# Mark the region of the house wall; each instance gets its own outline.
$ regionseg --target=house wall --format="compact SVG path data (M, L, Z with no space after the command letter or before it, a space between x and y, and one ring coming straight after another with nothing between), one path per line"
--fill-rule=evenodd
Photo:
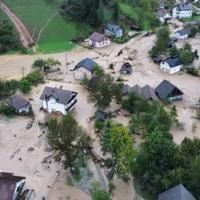
M29 105L25 106L17 111L17 112L21 114L23 112L24 112L28 113L31 107L30 103Z
M110 45L111 42L109 38L107 38L101 41L102 42L97 42L90 40L89 39L89 44L94 47L96 48L100 48Z
M64 105L56 102L56 101L53 97L51 98L47 101L44 100L42 101L43 109L48 109L46 110L50 113L54 111L56 112L56 111L60 112L64 115L68 114L67 113L66 109L69 107L75 102L76 98L73 99L68 105ZM70 109L71 111L75 106L75 105Z
M186 11L178 11L176 7L174 9L173 7L172 14L174 18L188 18L192 17L193 10L192 12L192 10Z
M188 34L182 35L178 34L180 33L175 33L173 36L178 39L181 40L187 39L189 35Z
M74 71L74 75L75 79L79 80L83 80L84 76L86 75L88 79L91 79L92 75L92 73L86 69L82 67L80 68L79 68Z
M167 99L170 101L175 101L182 100L183 99L183 95L178 95L180 96L170 97Z
M179 72L182 68L184 66L181 65L171 68L168 64L167 62L161 62L160 65L160 69L164 71L165 72L170 73L168 74L173 74Z

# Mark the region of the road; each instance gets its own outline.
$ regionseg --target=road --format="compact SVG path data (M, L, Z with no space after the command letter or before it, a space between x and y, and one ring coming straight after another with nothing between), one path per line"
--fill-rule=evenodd
M34 45L34 41L30 33L26 27L16 15L1 1L0 2L0 8L10 19L14 25L16 29L19 34L20 38L20 40L22 44L25 48L29 48L33 46Z

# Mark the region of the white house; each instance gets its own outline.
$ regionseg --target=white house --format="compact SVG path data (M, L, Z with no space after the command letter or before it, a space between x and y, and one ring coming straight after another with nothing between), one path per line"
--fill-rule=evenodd
M92 79L91 78L95 67L99 65L91 59L89 58L87 58L83 60L76 65L73 70L74 71L74 75L75 79L80 80L82 80L84 77L85 75L88 79Z
M13 108L16 112L20 114L24 112L27 113L29 112L31 108L31 104L28 102L30 101L28 101L19 95L15 95L11 97L8 102L8 105Z
M110 24L107 24L104 30L104 34L109 37L114 37L118 38L122 37L124 32L123 28L113 23L108 23Z
M183 29L176 31L173 35L174 38L181 40L187 39L191 33L190 29Z
M172 16L170 14L169 10L168 10L164 8L159 8L159 10L157 12L157 18L163 23L171 20Z
M110 45L110 42L111 44L110 37L109 39L106 35L96 32L94 32L89 38L89 40L88 38L90 46L97 48L105 47L106 46Z
M3 200L15 200L19 199L19 194L23 188L23 187L25 183L25 177L17 176L15 176L11 173L4 172L0 172L0 199Z
M175 18L180 18L178 19L184 18L188 18L192 17L193 11L192 4L190 3L185 3L183 4L179 4L175 5L173 9L172 10L172 16Z
M161 62L160 65L160 69L167 73L172 74L179 72L183 67L183 65L181 63L179 58L170 58L166 59L167 60Z
M77 94L76 92L60 89L59 88L45 87L42 94L40 98L42 101L42 108L50 113L53 112L59 112L65 115L74 108L76 103L77 103L77 99L76 98Z

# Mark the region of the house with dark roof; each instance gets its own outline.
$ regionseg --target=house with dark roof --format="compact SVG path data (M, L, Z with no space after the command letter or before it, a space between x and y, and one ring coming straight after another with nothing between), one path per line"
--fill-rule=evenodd
M72 110L75 106L77 102L77 100L76 98L78 93L77 93L73 91L66 90L59 88L45 87L42 93L40 98L42 101L42 108L48 112L50 113L53 112L59 112L65 115Z
M180 18L178 19L187 18L191 18L193 13L193 8L191 3L187 3L187 2L185 3L177 4L173 7L172 12L172 16L175 18Z
M124 63L121 67L120 72L122 74L131 74L133 70L132 67L132 65L128 62Z
M131 91L135 93L137 96L141 96L143 94L142 87L140 87L140 86L136 84L136 85L131 88Z
M123 85L122 92L122 96L127 96L132 90L131 86L127 85L129 84L124 84L126 85Z
M159 8L156 14L157 17L162 23L170 21L172 17L170 14L170 11L162 7L160 8Z
M97 33L99 32L95 32L93 33L92 33L88 39L90 46L95 48L99 48L104 47L110 45L111 41L110 42L110 38L108 38L105 34Z
M12 173L0 172L0 200L15 200L19 199L19 196L22 190L25 183L25 177L18 176L14 176Z
M105 27L104 32L105 35L109 37L119 38L123 36L124 31L123 28L116 24L112 23L108 23Z
M85 76L89 79L91 79L93 73L96 66L97 68L98 64L91 59L89 58L85 58L85 59L81 61L74 67L73 72L74 70L74 75L75 79L82 80Z
M171 101L182 100L184 93L178 88L174 85L168 81L167 80L163 80L156 88L155 91L156 95L163 101Z
M99 110L95 112L95 121L97 121L104 122L107 118L107 117L106 113L101 110Z
M158 200L198 200L181 184L178 185L158 195Z
M8 105L14 109L15 111L16 112L20 114L24 112L27 113L30 111L32 106L31 105L29 102L30 101L28 101L21 96L19 95L15 95L11 97L10 97L8 101Z
M191 30L189 29L184 28L184 29L179 30L174 33L173 36L175 38L181 40L187 39L191 33Z
M151 86L147 85L143 86L145 87L140 87L140 86L136 84L135 86L131 87L128 85L124 85L124 87L122 89L122 94L123 96L127 96L128 94L133 93L138 96L139 96L148 100L156 101L160 101L159 100L154 90Z
M161 62L160 63L160 69L167 73L172 74L179 72L183 69L183 65L180 60L179 58L169 58Z
M159 100L157 96L156 95L155 91L154 90L151 86L147 85L145 85L142 89L142 95L140 96L142 96L146 99L154 101L158 101Z

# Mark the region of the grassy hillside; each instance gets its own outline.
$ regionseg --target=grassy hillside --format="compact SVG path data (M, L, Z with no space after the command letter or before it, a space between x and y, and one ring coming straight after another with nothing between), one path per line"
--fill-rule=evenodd
M46 2L48 1L42 0L3 0L16 14L25 24L28 28L32 34L35 40L37 41L38 37L40 31L44 28L44 29L38 41L38 51L46 53L54 52L58 52L66 50L69 50L75 46L71 41L75 36L80 35L84 35L88 33L91 29L87 25L81 24L82 25L72 22L66 22L57 12L59 5L59 3L55 4L50 4ZM51 17L51 19L47 25L47 22ZM61 0L60 3L63 1Z
M59 52L72 49L75 45L70 41L78 36L86 36L93 30L90 26L82 22L78 23L77 22L67 21L58 13L58 9L65 0L54 0L56 1L48 0L3 0L16 14L29 29L34 39L38 45L37 51L45 53ZM143 8L136 6L135 8L133 5L124 3L126 1L121 1L119 5L119 24L123 26L128 31L131 25L135 25L145 30L149 30L152 26L152 22L155 21L155 13L152 9L147 12L143 12ZM102 1L102 7L103 11L102 15L104 24L107 22L113 21L113 7L111 1Z

